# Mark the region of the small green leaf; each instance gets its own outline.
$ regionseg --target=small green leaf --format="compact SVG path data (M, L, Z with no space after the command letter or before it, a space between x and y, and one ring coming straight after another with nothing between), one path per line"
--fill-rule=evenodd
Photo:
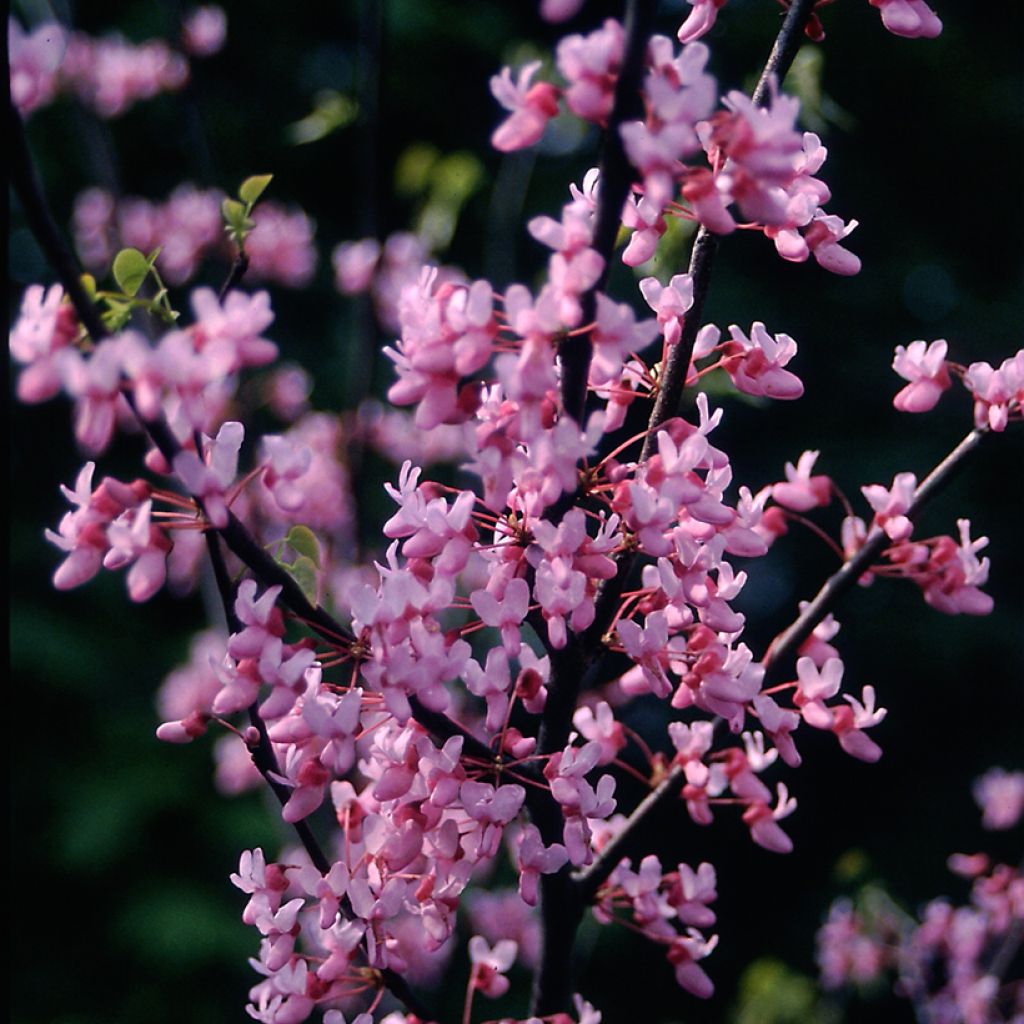
M111 298L106 298L108 309L102 316L105 325L111 332L115 333L127 324L131 317L132 307L129 303L117 301Z
M249 176L240 186L238 194L240 199L251 209L274 178L272 174Z
M84 290L89 298L94 301L97 299L97 283L93 275L85 273L80 276L80 281Z
M423 193L429 187L431 174L441 155L436 147L428 143L413 143L399 157L395 172L395 188L399 194L408 197L414 197Z
M305 526L298 525L291 528L286 538L287 543L298 555L307 557L313 563L316 568L320 568L320 548L318 540L312 530Z
M446 202L454 207L460 207L474 193L483 181L484 173L483 165L477 157L469 152L461 151L443 156L433 167L431 172L432 200Z
M317 599L317 567L311 559L303 555L287 567L290 573L311 603L315 604Z
M333 90L323 90L315 96L313 110L302 119L289 125L287 129L288 140L294 145L308 144L322 139L354 122L359 112L358 104L351 98Z
M222 204L222 214L227 225L234 230L244 230L244 223L246 219L246 210L244 204L234 199L226 198Z
M125 294L129 296L135 296L149 272L152 265L139 250L130 247L121 250L114 258L112 270L115 281Z

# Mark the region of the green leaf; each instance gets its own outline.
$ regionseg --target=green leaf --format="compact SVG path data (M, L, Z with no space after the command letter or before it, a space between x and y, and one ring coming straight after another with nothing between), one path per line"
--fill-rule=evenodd
M80 276L80 281L85 292L91 300L95 301L97 296L97 283L93 275L85 273Z
M432 180L431 195L433 201L446 203L454 207L461 207L483 182L484 169L480 160L474 154L464 151L460 151L443 156L434 166L431 175Z
M298 525L291 528L286 538L287 543L298 555L307 557L316 568L320 568L320 548L318 540L312 530L302 525Z
M317 598L317 567L309 557L302 555L295 560L297 561L286 567L310 602L315 605Z
M359 112L358 104L351 98L333 90L323 90L315 96L313 110L306 116L288 126L286 133L289 142L294 145L308 144L322 139L354 122Z
M130 247L121 250L114 258L112 270L115 281L124 293L129 296L135 296L150 271L152 264L139 250Z
M430 183L431 174L440 156L438 149L429 143L414 143L399 156L395 171L395 188L399 194L408 197L414 197L423 193Z
M246 210L244 204L234 199L226 198L222 204L222 213L225 221L229 228L237 232L244 232L244 227L246 219Z
M107 297L105 300L109 309L102 316L105 326L114 334L127 324L131 317L132 307L129 302L123 302Z
M240 186L238 194L240 199L251 209L274 178L272 174L249 176Z

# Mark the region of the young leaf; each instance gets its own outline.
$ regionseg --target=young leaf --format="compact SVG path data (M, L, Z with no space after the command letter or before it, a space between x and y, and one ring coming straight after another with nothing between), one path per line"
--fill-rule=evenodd
M317 568L311 559L303 555L290 565L286 566L287 569L298 584L309 601L315 605L317 598Z
M84 290L89 298L95 301L97 294L97 284L94 276L84 272L80 277L80 281Z
M130 247L121 250L114 258L112 270L115 281L124 293L129 296L135 296L149 272L152 264L147 259L139 250Z
M315 534L307 526L297 525L291 528L286 538L288 544L297 554L307 557L318 569L320 566L320 546Z
M272 174L250 176L243 182L238 191L239 198L251 209L274 178Z

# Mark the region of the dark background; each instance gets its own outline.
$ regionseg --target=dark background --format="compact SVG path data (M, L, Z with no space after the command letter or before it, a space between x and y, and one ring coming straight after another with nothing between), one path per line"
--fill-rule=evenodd
M277 846L283 833L259 796L224 801L212 791L208 744L172 749L155 741L154 693L206 619L199 599L129 605L120 579L108 574L73 593L57 594L48 583L59 556L41 537L65 510L57 484L72 482L81 461L70 438L67 403L11 408L11 744L15 1019L24 1024L241 1020L257 935L238 920L243 900L227 881L242 848ZM731 237L721 248L706 316L722 326L760 320L797 338L805 399L764 409L729 397L716 443L732 455L737 481L758 490L806 448L822 449L819 466L850 493L909 469L922 477L970 428L970 401L954 391L928 416L904 417L890 406L901 381L889 370L894 345L946 337L955 360L1001 362L1021 345L1022 22L1016 5L939 3L946 30L936 41L896 39L864 0L845 0L823 10L828 39L819 49L822 127L832 211L862 224L848 242L865 266L856 279L834 278L813 264L785 265L762 237ZM212 60L194 61L191 91L145 103L103 125L65 99L31 117L29 133L55 214L66 225L78 190L117 178L123 192L162 200L182 179L231 191L250 173L273 171L272 199L300 204L318 223L319 275L306 293L273 288L276 342L316 375L315 404L336 409L351 397L352 376L370 373L381 390L390 376L379 360L371 372L359 346L360 312L332 289L329 252L341 240L406 227L422 208L422 196L396 194L393 167L413 143L476 154L484 172L442 257L476 276L533 281L546 255L521 227L529 215L556 212L594 159L596 135L582 134L575 149L503 160L486 143L501 115L486 86L501 64L541 55L562 33L540 23L533 3L386 2L379 122L349 126L306 146L289 145L284 128L309 113L318 90L359 94L360 37L369 21L365 3L272 4L228 2L228 47ZM719 947L706 964L719 993L705 1005L680 992L660 952L623 934L587 928L582 937L580 990L613 1021L735 1021L749 964L766 956L813 976L814 933L832 897L879 878L911 909L942 892L962 900L966 888L944 869L947 853L987 848L1015 863L1021 836L982 834L970 782L991 765L1022 768L1022 448L1019 428L992 440L923 515L922 534L952 533L960 515L991 540L993 616L951 619L931 610L911 584L877 584L843 602L839 641L850 689L873 683L890 717L874 732L886 754L875 767L851 760L826 736L803 737L804 769L779 772L801 804L786 824L796 851L782 858L752 845L741 822L724 812L709 831L679 818L664 829L661 852L693 863L711 858L719 869ZM792 535L751 571L742 603L758 651L834 566L826 550ZM721 90L749 86L778 27L778 7L767 0L731 0L708 40ZM59 17L94 35L116 27L135 41L174 34L175 4L97 2L56 6ZM783 992L805 1000L787 1019L758 997L743 1021L911 1019L909 1008L887 997L827 1007L790 975ZM51 280L12 200L10 255L12 309L26 283ZM121 439L99 469L136 474L138 443ZM444 990L451 1020L461 1003L465 967L457 960ZM569 28L587 31L616 6L591 1ZM377 485L391 470L372 466L368 521L386 514ZM609 288L621 299L629 294L630 271L619 266ZM678 28L684 5L664 4L663 32ZM525 977L516 997L492 1012L524 1012ZM23 13L38 20L48 5L26 4ZM226 268L213 263L204 278L217 283Z

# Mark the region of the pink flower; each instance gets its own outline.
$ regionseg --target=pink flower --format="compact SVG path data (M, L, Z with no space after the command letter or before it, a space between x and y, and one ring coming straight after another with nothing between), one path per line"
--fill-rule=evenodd
M626 744L626 740L622 724L617 721L611 708L606 701L599 701L594 709L587 706L581 707L574 713L573 724L584 738L598 743L601 751L598 764L609 764L615 759Z
M313 239L315 228L313 221L300 209L287 209L272 202L261 202L252 215L255 226L246 238L245 250L250 262L249 270L254 278L278 282L290 288L303 288L311 281L316 268L318 256Z
M507 992L510 984L504 973L514 964L518 950L517 943L511 940L499 940L492 949L482 936L474 935L469 941L469 953L472 966L473 986L492 998L496 998Z
M538 829L532 825L527 825L522 830L516 852L516 859L520 874L519 892L523 901L530 906L536 906L538 899L538 884L540 875L553 873L561 869L567 861L568 855L564 845L556 843L545 848Z
M945 340L937 340L928 345L923 341L914 341L907 347L897 346L893 367L897 374L910 382L894 397L893 404L899 411L916 413L928 411L936 405L942 393L952 385L946 362L947 344Z
M190 12L184 20L182 27L183 43L186 52L198 57L210 57L222 49L226 38L227 20L224 9L215 4L196 8Z
M1002 363L997 371L986 362L971 363L964 377L964 383L975 399L974 416L976 426L980 429L986 426L997 432L1004 431L1011 416L1019 417L1024 403L1024 348Z
M75 436L86 451L95 454L101 453L108 445L114 432L118 404L123 401L120 390L123 356L129 333L115 338L107 338L99 343L87 359L75 349L66 349L59 366L66 391L75 399Z
M66 33L56 22L46 22L27 35L14 18L8 17L8 48L10 97L22 117L51 102L58 90L58 71L67 43Z
M727 342L723 350L723 365L738 390L751 395L788 400L797 399L803 395L803 385L799 378L783 368L797 353L797 343L787 334L771 336L762 322L754 322L749 340L736 324L729 327L732 342Z
M891 489L886 489L881 485L869 485L861 488L863 494L875 511L873 525L882 529L895 542L903 541L910 537L913 529L913 523L906 515L913 502L916 485L916 476L911 473L900 473L895 477Z
M229 422L222 425L215 439L204 438L204 458L202 462L194 451L182 451L174 458L174 470L195 498L201 501L211 523L219 529L227 525L229 512L225 500L226 491L236 478L239 452L244 436L244 428L239 422Z
M804 240L821 267L833 273L843 276L854 276L861 270L861 261L857 256L838 243L847 236L859 225L855 219L846 224L839 216L829 215L819 209L815 214L811 224L804 233Z
M832 483L830 477L822 475L811 476L811 471L820 453L816 451L805 451L801 456L796 467L789 463L785 465L786 482L773 485L772 496L777 503L796 512L804 512L816 507L823 507L828 505L831 498Z
M669 961L675 968L676 980L680 986L698 998L710 998L714 992L714 985L704 970L696 962L709 955L717 945L718 937L713 935L708 941L697 930L690 928L686 936L680 936L671 942L667 955Z
M546 21L554 23L568 20L578 12L583 4L583 0L541 0L540 15Z
M656 313L657 323L661 325L666 345L675 345L679 341L685 316L693 303L693 287L690 275L680 274L672 277L668 285L663 287L655 277L644 278L639 284L640 290L651 309Z
M796 809L797 804L794 798L789 797L786 786L780 782L777 789L777 805L773 811L766 801L754 800L743 814L743 820L749 826L752 839L763 847L777 853L790 853L793 847L792 841L777 824L778 820L787 817Z
M983 824L985 828L993 830L1006 830L1014 827L1024 814L1024 771L1008 772L1000 768L993 768L978 779L974 784L973 793L975 799L983 811Z
M693 9L678 30L677 37L680 42L685 44L698 39L709 32L715 23L719 11L725 4L727 0L686 0L692 5Z
M607 18L602 27L585 36L576 34L563 38L557 47L557 63L559 70L570 84L565 93L566 104L578 117L600 124L604 124L611 111L614 87L622 58L625 36L621 23Z
M40 285L32 285L25 291L18 320L10 334L9 342L12 355L18 362L29 364L18 378L17 391L19 400L28 403L42 402L54 397L61 388L60 361L64 352L78 334L78 324L72 305L63 301L63 287L54 284L47 290Z
M375 238L367 238L359 241L343 243L336 247L332 255L332 261L335 272L335 282L338 289L343 295L355 295L367 291L372 283L381 253L381 244Z
M500 151L507 152L528 147L539 141L549 120L557 115L559 90L551 83L539 82L531 86L531 79L542 64L539 60L522 67L514 84L508 67L503 68L501 74L492 77L490 83L491 92L502 106L513 113L492 134L492 145Z
M942 32L942 23L933 10L922 0L869 0L872 6L879 8L883 23L886 29L896 35L909 38L935 38Z

